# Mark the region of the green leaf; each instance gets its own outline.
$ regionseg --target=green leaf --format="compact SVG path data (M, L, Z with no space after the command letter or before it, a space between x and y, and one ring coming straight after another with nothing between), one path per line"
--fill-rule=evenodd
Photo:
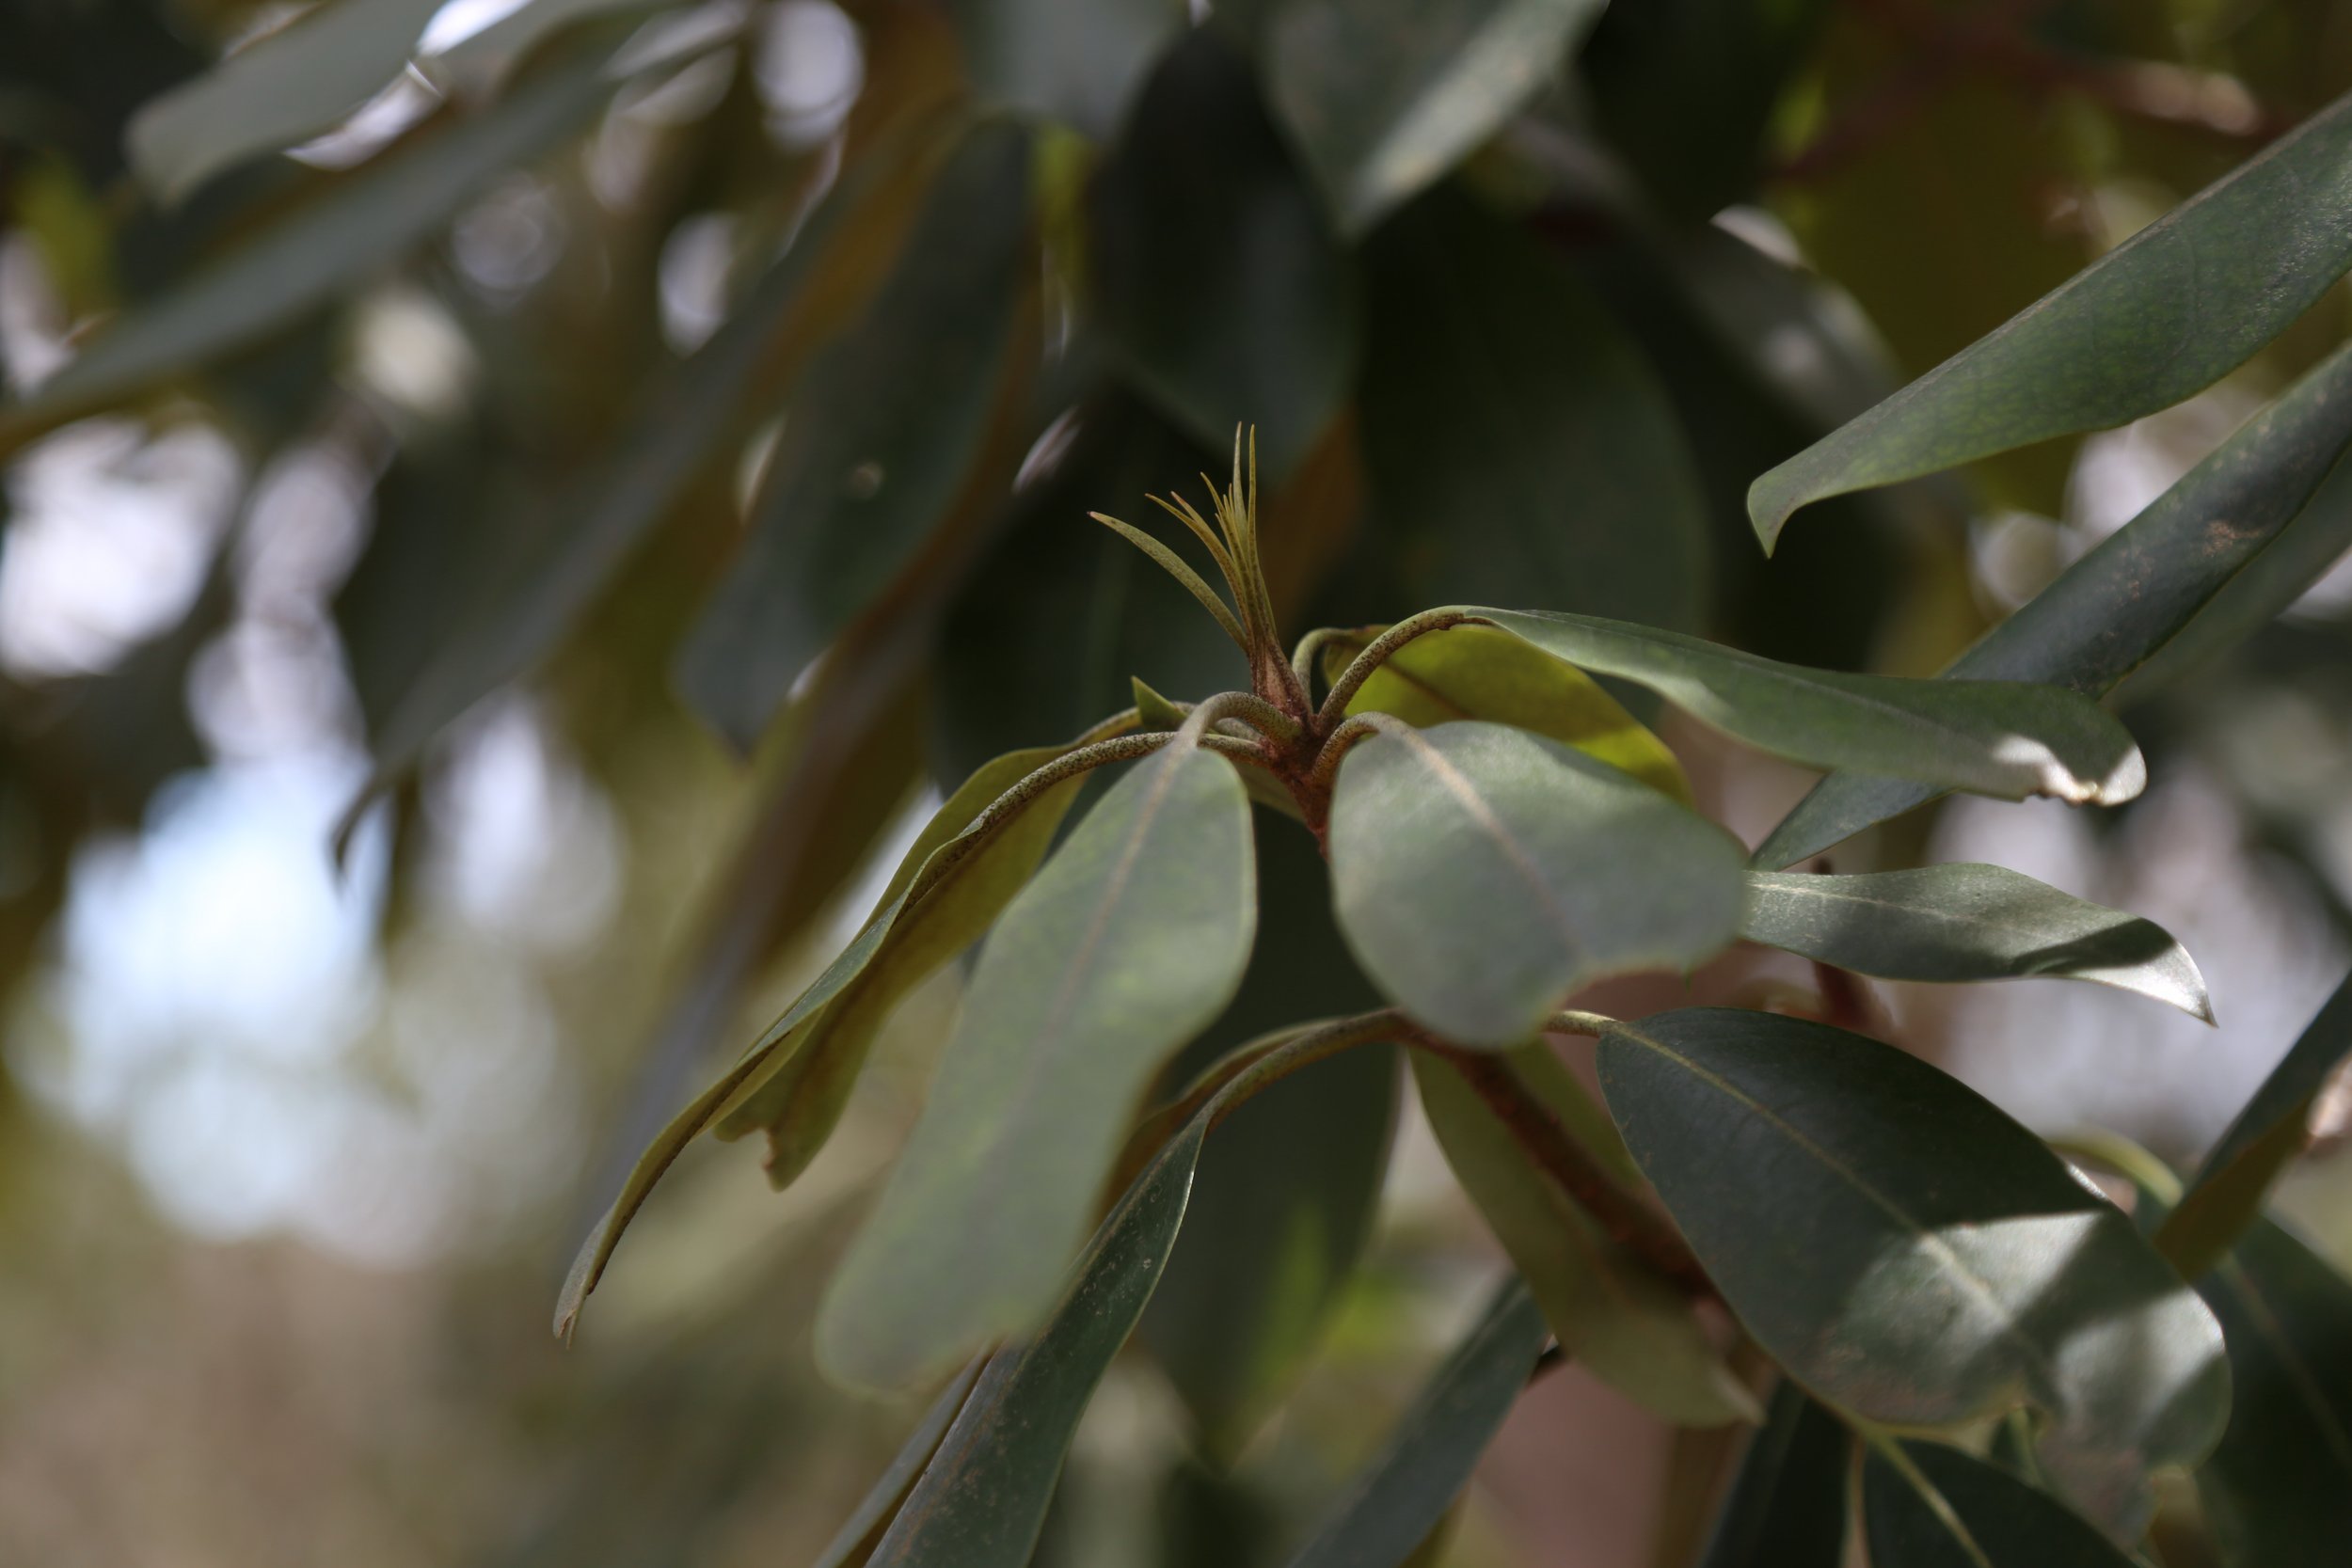
M125 133L129 161L143 182L167 202L180 199L214 174L257 154L280 150L331 127L399 76L439 0L333 0L240 50L200 76L155 97L132 117Z
M485 93L496 88L517 63L529 56L539 44L566 27L614 13L654 11L680 4L680 0L529 0L444 50L438 51L418 62L425 76L447 94Z
M1536 1300L1563 1350L1619 1391L1677 1424L1702 1426L1762 1418L1753 1395L1731 1374L1707 1336L1685 1290L1659 1275L1607 1234L1533 1163L1474 1089L1440 1057L1416 1050L1409 1053L1421 1101L1452 1170L1481 1211ZM1580 1118L1607 1125L1548 1047L1538 1042L1511 1053L1510 1067L1537 1101L1572 1130Z
M1422 636L1401 646L1366 680L1346 706L1346 714L1388 713L1423 730L1463 718L1488 721L1547 736L1622 770L1687 805L1692 801L1688 781L1673 751L1582 672L1495 627L1468 624ZM1325 673L1332 681L1385 626L1332 639L1324 644Z
M1793 1382L1783 1381L1774 1396L1765 1424L1751 1438L1727 1497L1717 1517L1698 1568L1838 1568L1843 1561L1847 1517L1847 1470L1851 1438L1841 1423Z
M1195 28L1160 62L1135 110L1116 156L1093 182L1090 204L1092 258L1103 327L1130 382L1212 451L1230 443L1236 421L1252 420L1269 483L1288 475L1321 436L1347 396L1356 355L1354 277L1259 99L1249 66L1212 29Z
M947 1385L926 1411L898 1454L838 1530L811 1568L860 1568L871 1560L872 1554L930 1463L984 1370L985 1358L977 1358Z
M751 748L810 660L908 574L954 506L983 450L1010 351L1030 255L1028 134L1009 123L991 120L973 129L942 169L897 264L857 326L820 354L797 392L744 547L679 652L675 680L693 707L739 747Z
M2192 958L2174 938L2152 922L2074 897L2020 873L1989 864L1948 864L1872 874L1841 876L1752 872L1742 938L1865 974L1899 980L1961 982L2037 976L2073 978L2104 984L2167 1003L2210 1023L2213 1020L2204 982Z
M1873 409L1757 480L1749 497L1752 518L1768 551L1789 515L1809 500L1930 473L2046 438L2121 424L2180 401L2221 377L2280 334L2352 264L2352 101L2340 101L2089 267L2052 293Z
M2258 1216L2272 1181L2310 1145L2310 1115L2321 1093L2352 1051L2352 975L2347 975L2233 1120L2156 1235L2156 1244L2186 1277L2199 1277Z
M1362 1470L1305 1547L1290 1561L1290 1568L1395 1568L1406 1561L1444 1517L1529 1379L1548 1336L1544 1320L1526 1286L1515 1279L1499 1291L1471 1332L1455 1348L1400 1420L1383 1452Z
M1602 1089L1629 1147L1708 1274L1756 1341L1816 1395L1870 1420L1897 1427L1951 1429L2028 1403L2048 1416L2038 1448L2043 1466L2084 1511L2132 1536L2146 1523L2150 1469L2198 1461L2217 1439L2228 1410L2229 1378L2215 1321L2134 1227L2034 1136L1956 1080L1894 1048L1818 1022L1739 1009L1691 1009L1615 1027L1598 1047Z
M1171 0L1097 0L1078 8L1053 0L960 0L951 8L967 73L983 102L1067 123L1093 139L1104 139L1116 127L1132 93L1166 40L1184 26L1185 9Z
M1077 1260L1060 1302L1031 1340L1000 1350L991 1358L961 1413L869 1560L869 1568L1021 1568L1030 1560L1074 1429L1098 1381L1141 1315L1177 1236L1208 1117L1200 1115L1184 1127L1135 1182Z
M1168 1055L1213 1020L1233 994L1248 958L1256 914L1248 804L1232 765L1181 736L1111 789L1009 906L982 951L926 1107L878 1205L833 1282L818 1324L819 1358L850 1382L885 1386L906 1383L984 1338L1031 1325L1086 1233L1100 1184L1115 1164L1127 1118Z
M1866 1462L1863 1479L1864 1507L1872 1568L2130 1568L2131 1559L2067 1506L1998 1468L1949 1446L1915 1442L1900 1444L1899 1451L1916 1477L1905 1476L1883 1453L1873 1451Z
M2229 1348L2234 1393L2228 1431L2197 1476L2207 1517L2232 1568L2318 1568L2340 1560L2352 1532L2352 1283L2280 1226L2257 1218L2229 1257L2201 1283L2201 1294L2220 1320Z
M1920 680L1822 671L1773 661L1673 632L1587 616L1457 607L1460 613L1490 623L1572 664L1649 688L1715 729L1773 754L1822 768L1852 767L2008 799L2045 793L2074 803L2116 804L2136 796L2145 784L2145 764L2122 725L2087 698L2056 689L2016 682Z
M1357 744L1342 763L1332 796L1329 847L1340 927L1373 981L1418 1021L1462 1044L1506 1048L1531 1039L1571 992L1601 977L1645 969L1689 969L1719 952L1736 933L1741 900L1739 845L1720 829L1632 778L1555 741L1502 725L1464 721L1424 732L1398 728Z
M1298 142L1343 231L1354 236L1443 175L1514 116L1559 70L1571 44L1601 8L1593 0L1287 0L1271 18L1264 43L1272 98Z
M2352 498L2323 483L2352 438L2352 347L2334 353L2154 501L1954 661L1945 678L2049 681L2090 695L2105 694L2157 658L2177 637L2200 643L2245 635L2284 608L2352 542ZM1842 773L1817 785L1756 850L1756 864L1776 868L1794 863L1935 797L1935 788L1898 780Z
M1655 624L1695 626L1707 603L1709 551L1704 502L1689 444L1659 379L1582 277L1534 239L1452 188L1438 191L1382 229L1364 250L1369 299L1359 411L1371 526L1406 592L1422 604L1461 599L1557 606Z

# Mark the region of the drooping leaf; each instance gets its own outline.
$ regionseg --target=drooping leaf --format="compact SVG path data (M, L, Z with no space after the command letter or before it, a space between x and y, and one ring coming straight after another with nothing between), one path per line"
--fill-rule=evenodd
M1350 716L1367 712L1388 713L1422 729L1462 719L1485 720L1545 735L1609 764L1688 805L1692 800L1688 780L1672 750L1583 673L1496 628L1468 624L1420 637L1395 651L1362 685L1345 709ZM1325 675L1333 680L1381 628L1366 628L1360 633L1333 639L1325 645Z
M1946 1445L1913 1442L1901 1444L1901 1453L1935 1495L1932 1499L1880 1452L1869 1453L1863 1473L1864 1510L1872 1568L2127 1568L2133 1560L2078 1514L2055 1498L1997 1467Z
M2200 1288L2223 1326L2233 1372L2233 1396L2229 1428L2197 1476L2207 1516L2231 1568L2319 1568L2337 1560L2352 1535L2352 1283L2281 1227L2258 1217Z
M1503 125L1562 65L1571 44L1600 8L1593 0L1288 0L1270 18L1263 45L1273 100L1297 139L1343 231L1356 235L1443 175Z
M1186 21L1184 8L1168 0L1103 0L1074 8L1048 0L961 0L952 8L968 73L983 101L1067 123L1093 139L1105 138L1118 124L1129 99L1162 46Z
M1454 1069L1425 1051L1409 1053L1422 1103L1450 1166L1506 1249L1563 1349L1600 1379L1677 1425L1711 1425L1762 1416L1754 1398L1726 1368L1694 1314L1687 1291L1661 1277L1629 1249L1614 1242L1528 1158L1503 1124ZM1549 1048L1538 1042L1511 1053L1511 1069L1539 1101L1571 1126L1579 1107L1597 1114Z
M1220 1012L1239 983L1249 953L1256 911L1248 804L1233 765L1179 736L1110 790L1009 906L983 949L925 1109L877 1207L836 1275L818 1324L818 1354L834 1371L863 1385L900 1385L992 1334L1018 1331L1033 1323L1085 1234L1099 1186L1117 1158L1125 1118L1165 1059Z
M1460 1043L1504 1048L1529 1040L1572 990L1604 976L1645 969L1690 969L1722 949L1736 931L1740 905L1738 845L1719 828L1627 775L1550 739L1498 724L1462 721L1424 732L1399 728L1357 744L1342 763L1332 796L1328 846L1340 927L1369 976L1414 1018Z
M993 120L975 127L941 170L898 261L857 325L820 354L797 392L743 550L679 651L676 680L694 708L739 747L750 749L809 661L905 576L956 503L986 443L1020 309L1028 254L1029 135L1016 125Z
M1413 602L1479 601L1542 604L1675 626L1695 626L1708 600L1708 539L1691 449L1655 374L1582 278L1533 238L1451 188L1435 192L1381 230L1363 252L1370 294L1359 407L1372 531Z
M1767 752L1821 768L1853 767L2009 799L2045 793L2074 803L2116 803L2135 797L2145 784L2145 765L2124 727L2088 699L2058 689L2017 682L1918 680L1814 670L1762 658L1677 633L1587 616L1459 607L1461 613L1486 621L1572 664L1650 688L1709 726Z
M1842 1561L1847 1522L1847 1463L1851 1438L1841 1423L1793 1382L1784 1381L1774 1395L1764 1425L1751 1438L1697 1568L1837 1568Z
M1961 982L2035 976L2079 978L2139 993L2212 1022L2211 1002L2195 961L2172 936L2147 920L2081 900L2017 872L1988 864L1947 864L1871 874L1840 876L1751 872L1742 938L1865 974L1900 980Z
M1526 1286L1514 1278L1498 1292L1476 1325L1432 1377L1399 1422L1383 1452L1361 1471L1288 1568L1399 1568L1443 1518L1525 1386L1549 1334L1542 1316Z
M2150 1469L2198 1461L2217 1438L2228 1410L2229 1378L2216 1322L2133 1226L2031 1134L1960 1083L1896 1049L1821 1023L1757 1012L1703 1007L1616 1026L1598 1048L1603 1092L1631 1150L1729 1305L1762 1347L1818 1395L1875 1422L1913 1428L1953 1428L2026 1403L2049 1417L2039 1444L2040 1460L2077 1505L2126 1536L2146 1524Z
M977 1357L949 1382L920 1418L900 1449L833 1538L811 1568L863 1568L930 1464L984 1370L985 1360Z
M2207 1157L2194 1180L2156 1234L2156 1244L2185 1276L2195 1278L2229 1249L2238 1235L2256 1220L2272 1181L2310 1145L2310 1115L2321 1093L2352 1052L2352 975L2348 975L2276 1066Z
M2049 681L2092 696L2108 692L2192 627L2202 641L2205 610L2239 636L2283 610L2341 551L2308 547L2306 539L2352 539L2352 504L2317 505L2315 497L2352 436L2352 348L2332 355L2136 516L1954 661L1946 678ZM1776 868L1804 860L1870 826L1935 798L1936 789L1915 782L1842 773L1817 785L1756 851L1756 865ZM2266 568L2274 557L2303 568L2276 581ZM2235 583L2254 582L2242 598Z
M332 0L231 55L211 71L150 101L131 120L125 135L130 161L143 182L167 201L178 200L215 173L247 158L283 149L331 127L398 76L440 0Z
M1104 328L1132 383L1212 451L1227 443L1237 420L1251 420L1268 483L1279 482L1302 460L1345 400L1355 359L1353 275L1261 103L1250 68L1214 29L1195 28L1162 59L1137 104L1116 155L1094 182L1090 201L1092 261Z

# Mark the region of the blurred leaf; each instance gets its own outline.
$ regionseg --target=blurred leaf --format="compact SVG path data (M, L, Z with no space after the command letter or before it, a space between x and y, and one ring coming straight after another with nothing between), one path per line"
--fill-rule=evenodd
M527 0L449 48L420 62L423 72L436 87L447 91L482 93L493 89L542 42L568 26L614 13L654 11L681 5L684 0Z
M1947 864L1873 874L1839 876L1750 872L1750 907L1740 933L1745 939L1865 974L1899 980L1961 982L2035 976L2075 978L2137 992L2212 1022L2210 999L2194 960L2174 938L2152 922L2074 897L2021 873L1988 864Z
M1759 1012L1708 1008L1669 1013L1613 1029L1598 1048L1603 1092L1629 1147L1712 1279L1756 1340L1816 1394L1877 1423L1949 1430L2028 1402L2050 1417L2038 1444L2042 1464L2078 1505L2130 1537L2146 1525L2150 1469L2199 1460L2217 1438L2228 1411L2229 1379L2215 1322L2132 1225L2033 1136L1964 1085L1899 1050L1821 1023Z
M1440 1524L1530 1378L1549 1333L1527 1286L1514 1279L1499 1291L1475 1326L1439 1367L1393 1431L1384 1451L1359 1473L1306 1546L1290 1561L1290 1568L1396 1568L1409 1560L1429 1533Z
M2216 607L2234 629L2248 629L2291 601L2327 565L2300 543L2313 531L2335 536L2352 523L2352 505L2308 506L2352 437L2352 347L2338 352L2239 430L2190 472L1949 665L1946 679L2047 680L2093 696L2109 691ZM1754 857L1758 866L1784 867L1830 847L1866 828L1935 798L1936 790L1897 780L1843 774L1821 782L1774 830ZM2312 575L2294 583L2273 582L2262 569L2273 551L2300 556ZM2265 608L2258 618L2232 591L2234 582L2259 578Z
M2185 1276L2195 1279L2230 1249L2236 1238L2257 1220L2272 1181L2310 1145L2310 1114L2328 1083L2352 1053L2352 975L2347 975L2233 1120L2156 1235L2156 1244Z
M942 170L897 265L857 326L822 352L796 393L742 551L679 652L675 679L691 705L725 736L748 751L805 667L835 637L887 598L953 508L985 446L1002 383L1029 265L1029 135L1014 125L987 121L974 128Z
M330 0L237 51L200 76L154 98L132 118L125 135L129 159L142 181L167 201L178 200L215 173L258 154L278 151L330 128L398 77L441 0Z
M1738 843L1712 824L1625 774L1554 741L1500 724L1463 721L1425 732L1401 729L1359 741L1342 763L1331 800L1329 847L1339 924L1368 975L1413 1017L1458 1043L1504 1048L1531 1039L1571 992L1600 977L1645 969L1690 969L1721 950L1736 933L1740 903Z
M1688 445L1656 377L1581 279L1534 241L1451 189L1436 193L1385 227L1365 249L1370 298L1359 413L1375 536L1415 602L1481 599L1557 606L1661 625L1694 626L1708 597L1705 511Z
M1256 912L1248 805L1233 765L1181 736L1113 786L1009 906L983 948L923 1114L877 1207L834 1278L818 1325L819 1358L839 1375L866 1386L901 1385L982 1338L1031 1325L1084 1235L1101 1183L1117 1158L1128 1116L1168 1054L1217 1016L1239 984L1249 954Z
M1844 1560L1850 1437L1841 1423L1793 1382L1783 1380L1773 1397L1766 1422L1751 1438L1697 1568L1838 1568Z
M1018 109L1068 124L1099 141L1116 127L1130 97L1166 40L1184 30L1187 17L1182 0L1096 0L1076 8L1050 0L958 0L952 8L970 77L984 103Z
M1248 65L1214 31L1196 27L1159 63L1131 119L1118 153L1094 182L1091 203L1094 274L1104 328L1133 384L1213 451L1230 442L1235 423L1247 420L1254 426L1268 482L1280 482L1305 457L1346 399L1355 356L1353 276L1263 106Z
M2123 726L2084 697L2051 688L2019 683L1927 681L1822 671L1772 661L1680 634L1587 616L1458 607L1461 614L1477 617L1586 671L1646 686L1714 729L1774 754L1817 768L1861 767L2008 799L2045 793L2076 803L2114 803L2136 797L2145 783L2145 766Z
M1421 1101L1452 1170L1504 1246L1564 1351L1617 1390L1677 1425L1710 1425L1762 1417L1754 1398L1723 1363L1681 1287L1658 1275L1629 1249L1615 1243L1527 1157L1507 1128L1466 1081L1440 1057L1416 1050L1409 1053ZM1572 1127L1575 1109L1590 1105L1548 1046L1538 1042L1511 1053L1510 1068L1537 1102Z
M2281 1227L2258 1217L2200 1289L2223 1326L2233 1372L2233 1401L2228 1431L2197 1477L2209 1521L2226 1560L2235 1568L2318 1568L2340 1559L2352 1531L2352 1284Z
M954 1377L926 1411L899 1451L838 1530L812 1568L863 1568L927 1469L982 1373L986 1358L977 1358Z
M2127 1568L2133 1560L2083 1518L2054 1498L2000 1469L1958 1449L1935 1443L1901 1443L1900 1451L1938 1497L1931 1500L1880 1452L1869 1453L1863 1473L1864 1510L1872 1568Z
M1485 720L1545 735L1607 763L1686 804L1692 802L1688 780L1673 752L1587 675L1513 635L1471 623L1425 635L1401 646L1366 680L1345 708L1349 715L1381 711L1424 729L1460 719ZM1367 628L1324 643L1325 677L1332 681L1382 628Z
M1503 125L1561 69L1570 44L1599 8L1596 0L1284 0L1270 14L1263 45L1272 98L1292 129L1343 232L1358 234L1447 172Z
M1830 436L1757 480L1750 497L1754 522L1768 549L1792 511L1822 497L1921 475L2046 438L2120 424L2177 403L2217 379L2278 336L2352 264L2352 101L2341 101L2104 257L2040 302Z

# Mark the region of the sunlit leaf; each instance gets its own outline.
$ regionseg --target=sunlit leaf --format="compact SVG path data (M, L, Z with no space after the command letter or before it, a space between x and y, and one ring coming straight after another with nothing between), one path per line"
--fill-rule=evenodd
M1219 1013L1240 981L1250 949L1256 912L1248 803L1232 763L1179 738L1114 785L1008 908L981 953L924 1112L874 1212L836 1275L818 1323L818 1354L833 1370L863 1385L902 1385L991 1335L1025 1329L1035 1321L1086 1232L1099 1187L1119 1153L1125 1119L1169 1054Z
M1750 872L1750 901L1741 937L1865 974L1900 980L1955 982L2041 976L2084 979L2145 995L2212 1022L2210 1000L2198 967L2175 938L2147 920L2074 897L2020 873L1987 864L1946 864L1873 874L1842 876Z
M1842 1563L1847 1522L1847 1474L1851 1439L1842 1424L1794 1383L1784 1381L1773 1398L1765 1424L1751 1437L1697 1568L1836 1568Z
M1731 941L1740 913L1740 848L1722 830L1634 779L1552 740L1499 724L1463 721L1425 732L1399 729L1359 743L1342 763L1332 799L1328 842L1341 929L1373 981L1415 1018L1459 1043L1506 1048L1529 1040L1573 990L1612 974L1696 966Z
M2076 1505L2127 1536L2146 1524L2150 1469L2199 1460L2218 1437L2228 1411L2229 1377L2216 1322L2127 1219L2028 1132L1959 1082L1894 1048L1811 1021L1733 1009L1690 1009L1615 1027L1598 1048L1602 1089L1630 1148L1725 1299L1758 1342L1814 1393L1875 1422L1912 1428L1955 1428L2026 1403L2045 1413L2040 1461Z
M1863 1502L1872 1568L2128 1568L2132 1560L2090 1523L2057 1499L1989 1464L1953 1448L1929 1443L1904 1443L1899 1451L1917 1473L1916 1480L1900 1472L1883 1453L1871 1452L1863 1472Z

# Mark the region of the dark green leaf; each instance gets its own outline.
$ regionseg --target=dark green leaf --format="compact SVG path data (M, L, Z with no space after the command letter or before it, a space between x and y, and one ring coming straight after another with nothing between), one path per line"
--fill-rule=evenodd
M2222 1323L2232 1366L2234 1396L2228 1431L2198 1476L2208 1519L2232 1568L2318 1568L2339 1561L2352 1534L2352 1284L2279 1225L2257 1218L2232 1253L2202 1283L2201 1291Z
M1677 1425L1708 1425L1761 1418L1754 1397L1729 1371L1695 1315L1687 1291L1653 1272L1630 1250L1615 1243L1533 1163L1480 1096L1442 1058L1417 1050L1409 1053L1421 1101L1452 1170L1486 1218L1536 1299L1562 1349L1603 1381ZM1535 1100L1573 1130L1580 1117L1607 1125L1548 1047L1538 1042L1510 1053L1511 1068Z
M2151 922L2074 897L2020 873L1989 864L1946 864L1874 874L1839 876L1750 872L1750 903L1741 937L1861 974L1899 980L1962 982L2036 976L2080 978L2149 996L2212 1022L2210 1002L2201 973L2178 941Z
M1526 1286L1515 1279L1499 1291L1475 1327L1450 1355L1399 1422L1384 1452L1363 1469L1289 1568L1398 1568L1444 1517L1523 1388L1548 1336L1544 1320Z
M1871 1420L1900 1427L1954 1428L2027 1403L2049 1417L2039 1444L2042 1464L2084 1511L2132 1536L2147 1522L2149 1470L2202 1457L2227 1418L2229 1378L2215 1321L2135 1227L2031 1134L1956 1080L1894 1048L1811 1021L1734 1009L1690 1009L1615 1027L1598 1048L1603 1091L1631 1149L1725 1299L1759 1343L1815 1394Z
M1595 0L1286 0L1271 16L1264 43L1273 99L1299 142L1343 230L1359 234L1470 153L1533 97L1560 67L1572 41L1599 8Z
M2124 727L2088 698L2052 688L2008 681L1928 681L1814 670L1770 660L1677 633L1587 616L1460 607L1460 612L1491 623L1572 664L1649 688L1715 729L1768 752L1820 768L1854 767L2010 799L2047 793L2074 803L2116 803L2135 797L2145 784L2145 765Z
M1351 948L1376 985L1419 1021L1461 1043L1504 1048L1529 1040L1572 991L1600 977L1645 969L1690 969L1720 951L1735 935L1741 901L1739 845L1720 829L1632 778L1552 740L1502 725L1464 721L1423 732L1400 728L1357 744L1340 767L1328 833L1337 911Z
M2332 106L2120 246L2040 302L1875 408L1759 479L1750 494L1752 518L1768 550L1790 513L1813 499L1932 472L2053 436L2117 425L2180 401L2212 383L2275 338L2352 265L2352 100Z
M982 1372L985 1360L977 1359L952 1380L923 1415L899 1451L835 1534L812 1568L863 1568L930 1462Z
M1944 673L1947 678L2051 681L2090 695L2102 695L2142 668L2186 630L2203 641L2206 611L2232 635L2241 635L2282 609L2342 552L2327 546L2352 531L2352 499L2322 485L2352 436L2352 348L2332 355L2133 519L1963 655ZM1756 850L1756 864L1776 868L1794 863L1936 796L1933 787L1884 778L1840 774L1819 784ZM2296 565L2292 574L2276 573L2273 560Z
M1450 188L1436 193L1383 229L1365 249L1370 302L1359 407L1372 525L1414 602L1465 599L1555 606L1660 625L1695 626L1707 599L1708 543L1704 506L1688 444L1655 374L1581 277L1534 240Z
M1113 160L1097 179L1091 199L1093 261L1104 327L1133 384L1212 451L1229 443L1236 421L1252 422L1269 483L1289 474L1328 424L1347 394L1355 356L1353 276L1262 105L1248 64L1215 31L1196 28L1158 65Z
M1751 1437L1729 1494L1718 1515L1698 1568L1838 1568L1843 1559L1847 1519L1847 1471L1851 1439L1842 1424L1794 1383L1784 1381L1775 1394L1765 1425Z
M924 1112L874 1212L836 1275L818 1322L818 1354L833 1370L862 1385L902 1385L986 1338L1033 1324L1085 1234L1101 1182L1115 1164L1128 1116L1170 1053L1217 1016L1239 984L1250 949L1256 912L1248 805L1233 765L1180 736L1111 789L1009 906L984 947Z
M971 131L941 172L898 261L858 325L822 353L797 391L744 548L679 652L676 681L696 710L741 748L755 743L806 665L915 564L959 498L985 443L1013 339L1029 257L1029 135L1015 125L988 121Z
M1953 1448L1929 1443L1904 1443L1899 1451L1917 1473L1917 1481L1901 1473L1883 1453L1871 1452L1863 1470L1864 1507L1872 1568L2129 1568L2131 1560L2090 1524L2058 1501L1996 1467ZM1920 1490L1921 1482L1933 1490L1932 1498Z
M1051 0L959 0L952 9L967 71L983 101L1067 123L1092 138L1103 139L1114 129L1129 98L1165 41L1184 26L1186 13L1180 0L1094 0L1077 8Z
M2283 1056L2212 1150L2189 1188L2157 1233L2157 1245L2187 1277L2198 1278L2260 1214L2264 1199L2276 1177L2309 1146L2309 1117L2320 1094L2352 1051L2352 975L2348 975Z

